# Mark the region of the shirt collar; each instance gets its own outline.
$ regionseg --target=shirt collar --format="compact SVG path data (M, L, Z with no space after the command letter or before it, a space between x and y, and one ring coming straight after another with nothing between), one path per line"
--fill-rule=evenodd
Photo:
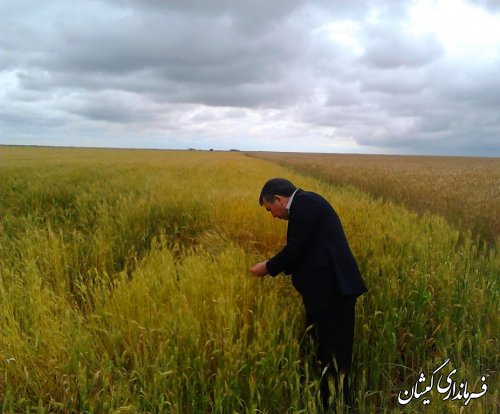
M289 210L291 206L294 196L298 190L298 187L291 196L286 206L286 209Z

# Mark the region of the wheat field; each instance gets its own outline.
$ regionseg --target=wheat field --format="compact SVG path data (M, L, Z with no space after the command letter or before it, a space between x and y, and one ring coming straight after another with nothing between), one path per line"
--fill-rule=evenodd
M247 270L252 264L277 252L285 241L286 223L272 219L257 203L262 184L270 177L286 177L302 188L322 193L337 210L370 292L358 299L353 367L356 413L497 413L499 404L498 279L500 264L496 249L486 248L440 216L413 211L350 186L343 187L267 160L257 159L238 152L219 152L0 147L0 413L318 413L318 368L313 356L304 352L304 313L299 295L294 290L288 277L254 279ZM446 401L433 389L428 406L417 400L405 405L398 404L398 394L416 383L421 372L430 372L448 358L458 378L467 379L472 392L480 390L483 375L488 386L488 393L464 406L462 400Z
M491 245L498 244L500 231L500 158L378 155L340 154L321 154L256 152L251 155L277 163L338 185L353 186L381 198L403 204L408 208L419 213L428 212L442 216L449 222L465 231L479 243L484 242Z

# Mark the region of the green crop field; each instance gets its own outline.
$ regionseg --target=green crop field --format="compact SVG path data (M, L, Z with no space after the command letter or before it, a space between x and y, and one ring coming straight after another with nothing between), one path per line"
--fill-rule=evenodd
M286 223L275 220L257 204L261 185L270 177L286 177L302 188L322 193L337 210L370 292L358 299L353 370L356 408L358 413L497 413L499 404L499 257L494 244L483 244L453 221L429 212L418 212L350 186L342 187L326 176L317 177L271 160L259 159L237 152L168 151L0 147L0 413L316 413L318 405L318 368L313 357L304 352L304 313L300 299L287 276L255 278L247 271L252 264L277 252L285 241ZM417 398L402 406L397 396L417 383L421 372L428 376L449 357L445 378L455 368L454 384L468 382L469 392L477 395L464 406L464 399L445 399L435 386L427 393L428 404ZM499 207L493 202L480 214L489 214ZM483 384L488 386L486 394L479 396Z

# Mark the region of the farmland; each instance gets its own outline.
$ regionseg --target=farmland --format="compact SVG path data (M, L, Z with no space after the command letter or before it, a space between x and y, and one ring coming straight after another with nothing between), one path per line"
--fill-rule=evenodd
M358 299L354 355L355 401L360 413L461 413L461 401L445 401L433 390L430 405L424 408L419 400L402 407L397 401L399 391L413 387L422 372L429 373L449 358L458 378L468 380L472 392L480 391L482 375L490 388L483 397L470 401L464 412L496 413L499 402L498 288L499 258L495 250L485 247L439 215L422 214L351 186L343 186L277 163L235 152L167 151L0 147L0 390L1 412L27 412L276 413L317 412L318 371L312 357L302 353L304 315L301 302L288 277L254 279L247 271L252 264L277 252L284 243L287 224L273 219L256 202L262 184L270 177L285 176L302 188L322 193L337 210L370 292ZM480 214L493 215L496 205L489 203ZM431 191L433 179L421 191Z
M434 157L375 155L272 153L252 153L262 158L275 162L338 185L352 185L377 197L400 203L419 213L427 212L440 215L454 225L471 234L474 239L492 244L497 243L500 232L500 158Z

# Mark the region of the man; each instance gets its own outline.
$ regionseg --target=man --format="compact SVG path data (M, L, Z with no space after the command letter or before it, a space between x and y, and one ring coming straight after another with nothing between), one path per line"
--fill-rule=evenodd
M328 377L333 378L336 385L343 374L343 394L345 403L350 404L349 388L347 376L351 365L354 330L355 299L367 290L360 273L355 259L350 249L339 218L330 204L318 194L297 189L289 180L276 178L268 181L262 189L258 202L276 218L288 220L287 243L281 251L269 260L255 264L250 270L255 276L275 276L281 272L292 275L292 283L301 295L306 311L308 325L314 325L314 334L324 375L321 380L320 390L324 408L327 410L329 397Z

